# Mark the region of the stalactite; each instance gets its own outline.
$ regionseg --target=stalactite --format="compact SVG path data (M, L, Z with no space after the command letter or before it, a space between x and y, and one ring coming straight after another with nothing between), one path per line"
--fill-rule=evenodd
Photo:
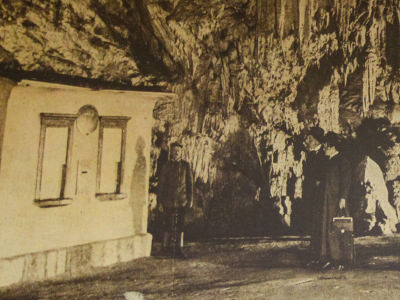
M288 26L288 22L290 21L287 17L287 12L286 8L287 4L287 0L281 0L281 11L279 17L278 24L279 32L279 36L282 40L285 37L286 33L286 27Z
M274 0L274 19L273 17L274 23L274 33L275 37L278 37L279 35L280 30L279 27L279 20L281 13L281 4L282 0Z
M376 83L377 65L377 58L375 52L370 52L367 58L364 66L363 79L362 101L363 105L363 111L365 115L368 112L371 105L373 105L375 98Z
M368 15L369 13L368 17L371 18L373 15L374 10L377 4L377 0L369 0L368 3L369 3L368 10Z
M386 27L386 23L384 19L382 18L378 19L374 18L371 27L369 28L368 35L369 41L372 49L373 48L376 52L379 56L382 52L383 55L386 44L385 41Z
M339 24L339 30L341 37L342 41L347 41L343 44L346 45L346 44L349 38L350 30L349 26L352 19L352 15L355 8L357 4L357 0L334 0L334 4L336 16L337 19Z
M300 44L304 44L303 43L304 40L308 39L309 35L311 32L311 13L310 0L299 0L299 36Z
M264 50L264 45L265 45L262 40L263 37L265 33L264 30L265 26L264 21L265 1L261 0L257 0L257 22L256 27L257 25L256 32L256 38L255 36L256 42L256 58L258 62L262 61L261 57Z
M303 152L300 159L296 161L294 154L294 146L291 141L291 137L279 129L274 129L269 132L267 142L271 149L267 156L267 160L271 162L270 174L269 178L270 194L274 205L282 219L282 221L286 226L290 227L291 223L292 206L292 202L296 197L301 199L302 193L302 178L301 180L303 162L305 157ZM288 189L288 181L294 179L295 185L293 190Z
M183 158L191 164L193 171L195 179L207 183L212 184L215 179L215 166L213 162L214 144L215 143L211 138L201 135L195 136L185 136L181 142L184 146Z
M298 21L299 17L298 14L299 12L298 3L297 1L287 0L281 0L281 7L278 21L279 35L280 39L284 39L288 34L293 33L294 33L298 25Z
M272 149L269 156L269 160L271 161L271 196L274 197L280 198L287 195L287 182L292 173L299 175L301 174L301 164L294 157L294 149L293 145L289 142L290 136L280 130L270 130L268 138L268 144L271 145Z
M339 71L335 70L331 78L330 83L325 86L319 91L318 110L319 126L326 132L331 131L339 133L340 132L339 117L339 104L340 106L339 90L337 84L340 79Z
M225 115L227 115L231 112L228 111L229 106L230 92L230 87L232 84L232 78L230 72L229 65L228 67L229 62L229 58L225 57L222 61L221 80L221 95L223 106L223 110Z

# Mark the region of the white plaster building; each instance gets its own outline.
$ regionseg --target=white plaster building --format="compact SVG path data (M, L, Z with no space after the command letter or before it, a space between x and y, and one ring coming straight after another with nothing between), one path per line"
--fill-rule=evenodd
M4 79L0 83L0 153L1 157L0 174L0 286L25 281L41 280L65 273L72 275L88 272L94 267L108 265L150 255L152 237L147 231L147 217L148 179L152 121L152 113L155 100L172 97L172 94L162 93L106 90L94 90L63 85L29 81L22 81L18 86Z

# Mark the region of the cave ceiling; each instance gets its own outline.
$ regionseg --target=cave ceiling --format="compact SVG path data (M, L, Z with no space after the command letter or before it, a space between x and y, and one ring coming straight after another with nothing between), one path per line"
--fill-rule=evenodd
M149 88L183 93L189 89L194 93L198 107L205 106L204 113L221 114L225 120L232 112L243 116L251 122L278 123L287 115L299 114L289 118L289 127L296 127L298 122L318 117L330 102L338 102L339 114L348 116L347 121L351 122L366 114L379 114L383 106L391 108L399 102L399 15L399 0L372 1L360 0L270 0L214 0L208 1L188 0L4 0L0 4L0 71L4 76L20 78L35 78L53 81L94 83L132 88ZM331 124L325 129L340 131L340 125ZM331 120L318 120L328 124ZM278 106L286 107L279 111Z

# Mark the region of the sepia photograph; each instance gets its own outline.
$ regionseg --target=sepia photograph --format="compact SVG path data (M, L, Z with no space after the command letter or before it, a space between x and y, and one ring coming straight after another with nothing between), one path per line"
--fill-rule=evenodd
M361 300L400 299L400 0L0 0L0 299L9 300L319 300Z

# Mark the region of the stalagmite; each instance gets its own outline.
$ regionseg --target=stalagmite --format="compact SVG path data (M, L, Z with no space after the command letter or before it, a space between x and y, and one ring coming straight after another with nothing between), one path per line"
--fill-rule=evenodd
M361 196L358 200L361 202L356 205L357 209L355 213L356 219L357 222L361 223L361 227L368 232L372 230L379 230L385 234L390 234L396 231L396 225L398 221L395 209L389 202L388 196L388 192L382 171L376 162L369 157L367 155L358 165L355 172L355 187L360 189L360 194L355 194ZM367 224L367 228L363 227L363 224Z

